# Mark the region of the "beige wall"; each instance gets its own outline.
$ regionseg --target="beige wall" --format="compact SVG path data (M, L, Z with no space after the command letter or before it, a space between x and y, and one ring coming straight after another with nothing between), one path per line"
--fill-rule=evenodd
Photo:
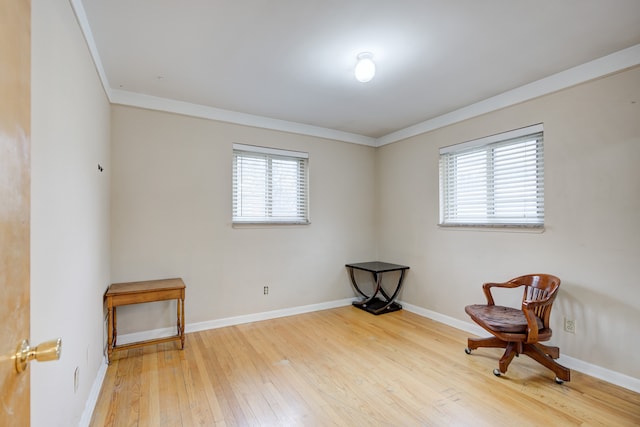
M353 297L344 263L375 258L375 148L322 139L122 106L112 106L112 277L114 282L180 276L187 283L186 314L187 324L338 300ZM309 152L311 226L272 226L233 228L231 222L231 159L233 142ZM164 308L150 307L124 307L118 310L119 330L122 334L165 327L174 323L173 305L167 303ZM263 286L270 286L269 296L263 295Z
M402 301L468 323L463 306L484 300L479 287L483 281L502 280L530 272L549 272L564 279L552 318L555 334L552 342L560 345L563 355L639 379L640 370L628 355L638 350L636 325L640 319L639 288L633 283L634 261L640 258L640 226L636 220L640 205L640 139L640 68L630 70L376 149L356 145L121 106L112 107L112 155L114 167L112 178L112 277L115 282L181 275L188 284L187 324L331 301L352 296L343 266L346 262L377 258L410 266ZM544 123L545 145L546 227L544 233L439 229L438 225L438 148L536 123ZM232 228L231 223L231 148L234 141L310 152L312 225L306 227ZM157 308L120 309L122 334L170 326L174 308L167 303L159 317ZM576 320L576 335L562 331L563 317ZM520 296L499 296L503 302L516 302ZM261 295L264 285L270 285L270 296Z
M554 333L553 342L560 345L562 353L592 364L640 379L640 367L635 356L640 350L637 327L640 323L640 288L636 280L640 246L640 67L418 136L380 148L377 154L379 163L377 197L380 203L380 213L376 227L380 230L379 255L384 259L411 265L402 299L407 302L462 321L470 321L464 312L465 305L484 301L480 285L486 281L502 281L525 273L544 272L558 275L564 281L552 315ZM545 233L439 229L438 222L438 148L536 123L544 123L545 141ZM576 335L563 332L562 323L565 316L576 321Z
M58 337L63 339L62 358L54 363L31 363L31 426L78 426L93 384L102 365L103 338L102 321L102 296L110 281L109 187L110 183L110 107L69 3L64 0L32 0L32 202L31 237L31 340L33 344ZM74 392L74 372L77 367L79 371L78 389ZM103 166L104 172L98 172L98 162Z
M32 0L32 179L31 340L35 343L61 335L64 351L59 363L31 365L32 425L77 425L102 364L103 328L102 294L110 282L182 275L188 284L187 320L189 324L352 297L343 263L377 258L411 265L402 300L465 322L464 305L481 301L480 283L534 271L552 272L563 278L562 291L553 314L555 337L564 354L640 379L640 369L634 361L640 347L636 325L640 323L640 288L634 281L634 265L640 257L640 171L640 68L625 72L378 149L320 139L119 106L109 107L68 1ZM547 228L543 234L439 230L438 223L437 153L439 147L538 122L545 122ZM312 225L299 227L232 228L231 223L231 146L234 142L266 145L310 152ZM121 334L167 326L172 322L172 307L166 306L160 318L156 309L143 306L134 311L121 309ZM564 316L576 319L577 334L564 334L560 325ZM73 391L73 371L80 369L78 392ZM270 296L262 296L262 286L270 285Z

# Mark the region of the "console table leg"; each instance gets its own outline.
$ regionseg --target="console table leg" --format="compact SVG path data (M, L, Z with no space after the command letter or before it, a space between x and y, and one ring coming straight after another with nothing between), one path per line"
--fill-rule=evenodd
M116 348L117 342L117 307L113 307L113 335L112 346Z
M107 338L107 363L110 364L113 351L113 337L114 333L113 322L113 314L114 310L112 307L108 307L107 322L107 327L108 331Z
M375 285L375 288L371 295L367 295L360 291L355 283L355 279L353 277L353 271L352 274L352 279L354 286L366 299L359 301L355 301L351 304L361 307L367 307L372 301L376 300L377 295L381 289L382 283L382 274L378 274L374 272L372 272L373 277Z
M389 298L390 301L394 301L397 297L399 293L402 288L404 278L405 274L405 270L401 270L399 280L395 290L391 297L392 298Z
M378 287L379 292L380 292L387 302L393 298L389 298L389 297L382 286L382 273L372 273L374 278L374 281L378 281L377 277L380 276L380 279Z
M354 270L353 268L349 268L350 277L352 284L356 291L366 299L368 299L371 297L370 296L361 291L357 285L354 274Z
M184 330L185 332L185 321L184 302L184 298L182 298L178 301L179 323L179 329L178 333L181 339L181 348L184 349L185 339Z
M399 293L402 287L404 276L405 270L401 270L399 280L395 290L391 297L389 298L386 293L382 292L386 299L386 304L374 311L376 315L384 312L390 308L394 303L400 307L401 307L395 300Z

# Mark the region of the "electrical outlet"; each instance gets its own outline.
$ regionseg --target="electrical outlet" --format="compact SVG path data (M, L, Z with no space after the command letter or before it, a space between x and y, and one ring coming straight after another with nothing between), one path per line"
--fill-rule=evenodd
M264 286L264 287L263 291L264 295L268 295L269 291L269 286Z
M564 329L566 332L575 334L576 333L576 329L575 320L565 318L564 321Z

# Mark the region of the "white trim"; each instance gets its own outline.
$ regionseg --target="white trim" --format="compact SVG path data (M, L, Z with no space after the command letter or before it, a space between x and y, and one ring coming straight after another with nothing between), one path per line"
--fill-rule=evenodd
M238 316L195 323L186 325L185 332L189 333L284 317L311 312L341 307L349 305L358 298L347 298L328 302ZM575 370L636 392L640 392L640 379L635 378L570 357L561 355L559 361L566 366ZM405 310L466 332L476 335L485 335L486 331L475 324L467 322L404 302L400 302ZM107 369L107 361L103 358L102 364L96 376L79 425L81 427L88 426L96 406L99 393L103 384ZM170 336L175 334L175 327L171 327L123 335L119 337L121 344L150 339Z
M600 379L635 392L640 393L640 379L636 378L611 370L592 364L583 361L572 357L561 354L558 360L560 363L570 368L593 377Z
M272 319L306 313L341 307L350 305L355 299L353 298L349 298L340 300L276 310L218 319L195 323L187 324L184 332L189 333L254 322ZM175 335L175 327L164 328L127 334L123 335L118 335L118 344L124 344L152 339L167 337Z
M348 299L337 300L328 302L289 308L245 315L196 323L187 326L187 332L194 332L242 324L259 321L272 319L307 313L352 305L351 304L356 298L346 298Z
M238 316L195 323L186 325L186 332L189 333L231 326L318 311L346 306L350 305L356 298L345 299L316 304ZM565 355L560 355L559 362L568 367L577 371L625 388L640 393L640 379L636 378L611 370ZM472 334L482 336L488 333L476 324L464 321L421 307L401 301L403 309L421 316ZM119 341L123 344L137 341L170 336L175 334L175 327L147 331L119 336Z
M375 146L376 142L375 138L347 132L315 126L238 112L180 101L121 90L112 90L111 103L180 114L195 117L248 126L318 137L370 146Z
M640 393L640 379L636 378L614 371L565 355L560 355L559 362L569 368L594 377L635 392ZM488 334L485 330L475 324L463 321L414 305L402 302L403 308L411 312L447 325L467 332L471 334L483 336Z
M185 333L189 333L230 326L271 319L341 307L350 305L357 298L346 298L346 299L331 301L327 302L271 311L213 320L185 325ZM108 366L104 355L99 369L88 397L85 406L81 419L79 423L79 427L88 427L97 403L97 400L105 378ZM151 339L171 336L175 334L175 327L171 327L128 334L119 336L119 343L124 344Z
M504 132L472 140L443 147L440 148L440 155L465 150L469 148L485 146L497 142L504 141L536 133L543 132L543 123L529 126Z
M233 150L264 154L271 155L292 157L295 158L308 159L309 157L308 153L304 152L286 150L266 147L234 143L233 146Z
M483 335L487 333L483 328L473 323L467 322L432 311L428 309L404 302L400 302L403 308L410 312L436 321L463 331L476 335Z
M109 83L94 39L86 13L81 0L69 0L77 20L85 39L88 48L93 59L94 64L108 99L112 102L111 98L112 98L111 94L112 90Z
M80 427L89 427L91 419L96 406L97 402L107 370L108 366L105 358L103 356L102 361L86 402L85 403L85 407L82 414L81 419L78 425Z
M628 48L561 72L487 99L451 112L388 134L377 139L376 146L382 146L421 134L478 116L523 102L623 70L640 64L640 44Z
M81 0L69 0L74 11L106 93L111 103L137 107L250 126L330 139L375 147L379 147L424 133L490 112L529 100L582 83L636 66L640 64L640 43L633 46L514 89L476 103L388 134L378 138L342 131L226 110L120 90L114 90L110 86L83 6Z

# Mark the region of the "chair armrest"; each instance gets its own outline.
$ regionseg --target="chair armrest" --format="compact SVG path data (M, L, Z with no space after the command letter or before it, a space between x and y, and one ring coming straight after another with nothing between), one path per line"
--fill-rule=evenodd
M528 326L526 343L531 343L538 342L538 338L539 330L537 320L538 316L537 313L540 312L540 308L553 304L553 298L548 297L544 299L535 301L529 300L524 300L522 303L522 310L526 318ZM543 320L543 327L546 327L544 318Z
M487 300L487 305L495 305L495 303L491 291L491 287L508 288L513 288L518 287L523 285L521 284L510 281L501 283L492 282L484 283L482 287L483 287L483 291Z

